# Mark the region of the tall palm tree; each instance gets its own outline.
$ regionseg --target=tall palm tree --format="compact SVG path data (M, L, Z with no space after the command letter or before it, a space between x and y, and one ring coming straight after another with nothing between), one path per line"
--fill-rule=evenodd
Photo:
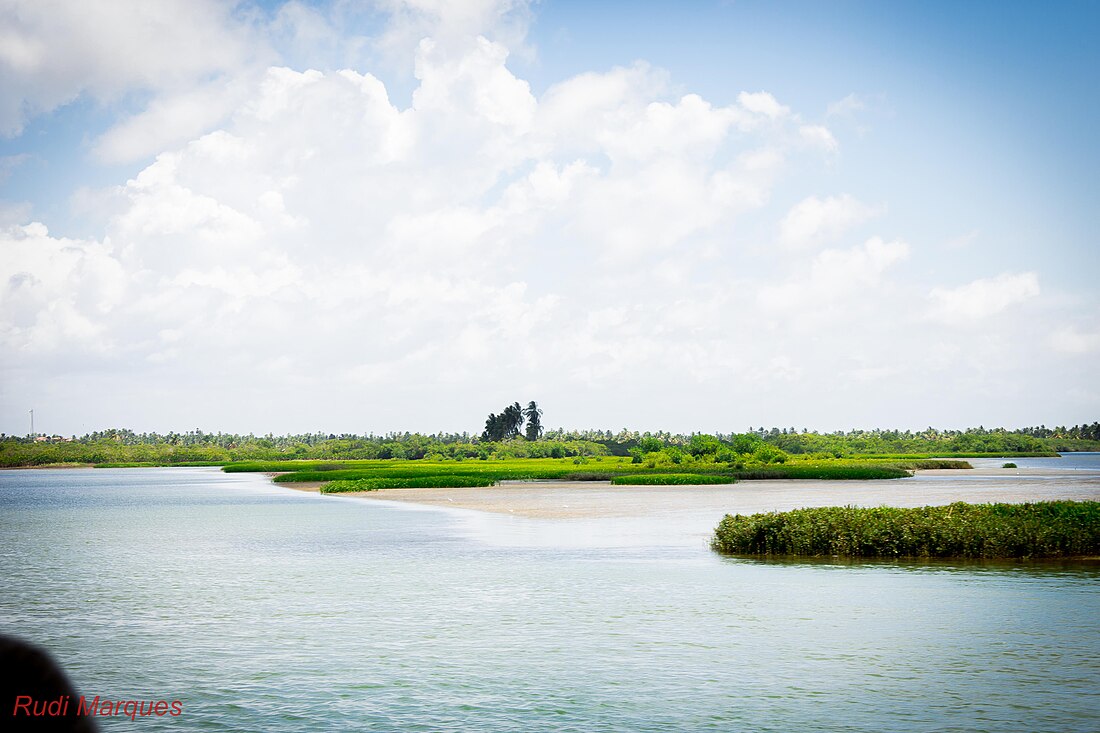
M519 403L516 402L511 405L506 407L502 415L504 426L505 437L510 438L517 437L520 433L524 422L523 411Z
M482 435L482 440L487 441L500 441L503 437L503 417L490 412L485 424L485 429Z
M526 438L531 441L536 441L543 435L543 429L540 418L543 413L535 401L530 401L527 407L523 414L527 419Z

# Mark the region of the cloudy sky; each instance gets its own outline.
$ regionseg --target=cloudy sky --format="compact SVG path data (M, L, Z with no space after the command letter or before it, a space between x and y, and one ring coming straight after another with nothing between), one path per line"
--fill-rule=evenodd
M286 2L0 0L0 432L26 434L31 408L39 431L71 434L106 428L256 432L479 431L486 415L513 401L539 400L551 427L727 432L762 425L819 429L1088 423L1100 417L1100 161L1099 8L1095 3L627 2L392 0Z

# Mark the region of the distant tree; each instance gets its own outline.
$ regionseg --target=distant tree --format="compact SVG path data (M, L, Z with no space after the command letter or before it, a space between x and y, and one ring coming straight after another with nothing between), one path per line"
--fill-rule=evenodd
M734 434L731 438L731 445L735 452L739 454L751 454L762 441L756 434L747 433L745 434Z
M499 441L503 439L505 426L503 416L499 416L491 412L487 418L482 436L482 440L487 441Z
M543 413L535 401L531 401L523 413L527 420L526 437L529 441L535 441L542 437L543 429L540 419Z
M706 434L698 434L693 435L688 445L688 450L693 456L714 455L723 446L716 436Z

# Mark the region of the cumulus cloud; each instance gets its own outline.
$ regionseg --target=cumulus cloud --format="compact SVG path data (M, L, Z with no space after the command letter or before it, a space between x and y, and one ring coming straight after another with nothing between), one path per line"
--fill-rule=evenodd
M464 2L435 2L431 0L391 0L361 7L338 2L324 9L291 0L269 15L247 3L236 6L214 0L148 0L137 13L129 4L100 0L76 3L53 0L0 0L0 135L17 136L28 120L85 96L104 104L128 100L136 95L148 97L133 114L124 117L94 142L93 153L105 163L124 163L141 160L216 128L235 110L266 65L280 62L331 70L389 55L394 64L405 65L425 37L453 54L462 53L481 35L512 49L521 49L531 15L526 0L468 0ZM341 24L354 25L364 16L380 10L389 14L389 21L377 37L349 36L340 31Z
M778 284L765 286L760 289L758 300L764 308L783 312L796 311L823 314L823 310L839 301L854 297L873 297L888 269L909 256L909 245L901 240L887 241L874 236L861 245L847 249L831 249L822 251L812 261L808 269Z
M102 238L83 242L53 237L37 223L10 232L3 245L4 308L0 318L7 365L58 365L78 348L97 349L97 358L190 372L186 380L210 378L214 368L257 383L309 374L363 395L380 395L400 383L490 383L500 371L541 371L591 383L629 376L640 358L661 373L681 370L708 379L744 362L726 336L698 340L699 322L721 320L729 301L711 272L692 263L722 251L740 216L763 205L791 155L798 155L798 121L769 94L755 93L721 108L692 93L670 98L666 74L643 65L581 75L553 86L540 98L507 68L508 48L482 35L454 46L426 38L416 45L413 103L403 110L390 101L385 84L370 73L273 68L209 100L210 87L197 87L173 103L167 96L99 142L102 156L119 158L154 149L161 143L138 132L160 118L166 134L184 136L220 115L219 128L161 153L138 176L99 197L111 203ZM210 102L212 116L168 124L174 113ZM285 334L305 336L322 347L285 353ZM689 308L681 293L692 287L706 296Z
M24 355L35 355L62 350L79 352L83 350L101 351L111 347L107 318L123 297L126 273L119 261L110 256L109 249L99 242L51 238L44 224L7 227L0 233L0 337L6 348Z
M750 112L772 119L777 119L789 116L791 112L788 107L779 103L773 95L765 91L758 92L741 92L738 96L738 101L741 106Z
M383 34L374 40L378 45L402 59L424 38L428 37L452 51L459 51L469 44L470 39L483 36L512 49L521 48L531 17L530 0L466 0L459 2L448 0L384 0L378 4L389 11L390 19Z
M834 153L839 150L839 143L828 128L820 125L804 125L799 128L799 133L802 139L809 145L823 149L827 152Z
M17 135L31 116L50 111L86 93L99 100L113 100L129 92L181 89L253 62L263 45L256 43L247 23L232 16L232 5L211 0L153 0L141 3L139 13L131 4L100 0L73 3L62 0L3 0L0 9L0 134Z
M931 302L929 314L932 318L948 323L973 322L988 318L1038 295L1040 291L1038 278L1035 272L1004 273L992 278L983 278L955 288L933 288L928 297Z
M793 248L801 248L835 240L849 230L881 212L879 208L868 206L848 194L823 198L812 196L803 199L790 210L779 224L779 240L783 245Z
M220 80L177 92L169 92L157 96L141 111L115 124L96 140L93 146L93 154L103 163L127 163L144 159L188 141L217 126L246 98L245 79Z

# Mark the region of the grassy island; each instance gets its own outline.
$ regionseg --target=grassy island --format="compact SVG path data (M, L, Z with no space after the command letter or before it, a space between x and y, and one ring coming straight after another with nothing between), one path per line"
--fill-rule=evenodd
M477 487L490 486L502 481L609 481L614 485L693 485L732 484L743 480L766 479L818 479L853 480L905 478L912 475L912 470L926 468L970 468L970 464L960 460L875 458L863 459L812 459L781 456L781 462L768 463L747 457L730 461L717 461L708 456L694 457L689 455L677 456L680 461L662 460L663 456L638 462L626 457L603 456L568 458L515 458L480 460L437 460L259 461L234 463L224 466L225 472L263 472L278 473L274 480L279 483L322 482L322 493L333 493L391 488Z
M787 512L726 516L717 527L712 543L713 550L728 554L764 556L796 556L866 558L1058 558L1100 555L1100 501L1054 501L1019 504L956 504L915 508L874 508L834 507L801 509Z

